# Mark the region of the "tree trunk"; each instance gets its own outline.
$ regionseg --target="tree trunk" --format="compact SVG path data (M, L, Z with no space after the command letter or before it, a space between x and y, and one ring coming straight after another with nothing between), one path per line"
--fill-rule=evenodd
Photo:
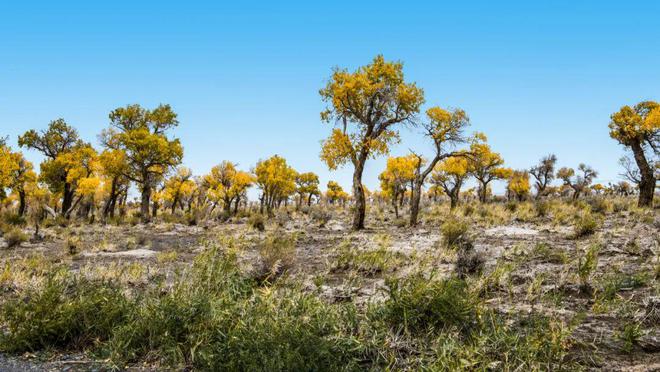
M150 210L149 211L151 192L151 187L147 184L143 184L141 192L141 207L140 209L142 222L147 223L151 221Z
M105 204L103 211L103 217L105 218L110 214L111 210L114 212L114 204L117 198L116 185L117 182L116 179L113 179L111 186L110 196L109 197Z
M366 213L366 203L362 181L362 175L366 158L365 156L361 156L356 165L353 176L353 194L355 201L355 207L352 225L352 230L359 230L364 229L364 224Z
M418 179L414 184L411 190L411 202L410 217L409 222L410 226L414 226L417 224L421 198L422 187L423 181L420 183Z
M644 154L641 144L635 143L632 147L633 152L636 163L640 171L641 180L638 186L639 188L638 207L648 207L652 206L656 183L655 175L653 170L649 165Z
M179 198L175 197L172 203L171 208L171 214L174 214L175 212L178 201L178 199Z
M26 208L26 194L24 190L20 190L19 193L19 208L18 212L19 216L23 216L25 212Z
M481 203L485 203L487 198L487 183L480 182L479 195L479 199Z
M71 184L65 181L64 185L63 194L62 205L61 212L60 210L61 215L66 217L67 213L71 207L73 200L74 193L71 189Z
M458 202L458 196L452 193L450 196L450 209L452 210L457 206Z
M260 198L260 210L259 208L260 214L263 214L264 206L264 200L265 196L263 193L262 196Z
M156 218L158 214L159 204L156 199L152 203L152 218L154 219Z
M232 200L230 199L225 199L224 202L223 208L225 217L229 217L229 216L231 213L231 206Z
M395 214L395 218L399 219L398 205L397 201L397 197L395 196L392 203L394 208Z

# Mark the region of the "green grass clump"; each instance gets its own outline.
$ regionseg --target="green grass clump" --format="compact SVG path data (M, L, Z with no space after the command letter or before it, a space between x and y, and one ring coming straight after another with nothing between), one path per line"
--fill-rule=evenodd
M579 256L577 264L577 271L580 282L581 288L586 291L590 291L591 287L590 280L593 273L596 269L598 265L598 257L600 249L600 244L592 244Z
M534 247L531 253L534 259L536 259L542 262L558 264L564 264L568 262L568 255L561 249L557 249L553 247L547 243L543 242L538 242Z
M260 213L254 213L249 216L247 223L250 227L256 230L260 231L264 231L265 229L265 217Z
M389 298L384 305L385 318L392 326L399 327L409 332L421 332L431 330L438 331L452 329L465 330L471 328L477 320L480 305L477 297L470 292L465 281L457 278L452 278L440 280L435 280L418 275L414 277L405 279L389 279L387 282Z
M594 216L588 211L583 211L577 218L574 225L574 238L580 238L586 236L591 235L595 232L598 226L598 223Z
M292 266L295 258L297 234L288 234L282 231L276 231L268 234L264 240L259 243L258 248L261 259L261 266L258 275L263 281L277 277Z
M359 249L352 245L349 241L345 241L339 246L336 260L332 268L334 271L354 270L367 276L372 276L380 273L387 272L398 266L402 259L401 254L393 252L389 249L389 238L385 236L380 238L377 248L373 249Z
M545 370L570 369L572 365L565 360L567 331L560 322L538 316L499 315L489 309L469 283L456 277L440 279L418 275L388 281L388 298L363 308L350 303L331 304L314 294L305 292L303 284L292 280L280 280L266 286L240 270L235 249L228 247L210 247L199 254L192 265L167 282L155 283L147 288L123 288L117 282L86 279L80 274L69 274L66 267L46 269L44 282L30 290L10 295L0 307L0 322L4 327L0 337L0 352L22 353L42 350L90 353L96 359L109 361L101 368L120 369L143 363L167 370L333 371L344 370L486 370L494 366L503 370Z
M22 243L28 240L28 236L21 229L17 227L11 227L2 235L7 245L7 248L13 248L18 246Z
M48 274L43 288L29 290L25 293L4 303L2 307L2 321L7 327L7 332L0 333L0 350L7 352L24 352L56 347L82 349L92 346L107 339L116 325L121 323L126 317L131 305L118 286L111 282L92 281L64 274L61 270Z
M444 244L448 247L452 247L458 243L461 239L465 238L468 232L470 227L468 222L464 220L456 218L449 218L442 224L440 229L444 240Z

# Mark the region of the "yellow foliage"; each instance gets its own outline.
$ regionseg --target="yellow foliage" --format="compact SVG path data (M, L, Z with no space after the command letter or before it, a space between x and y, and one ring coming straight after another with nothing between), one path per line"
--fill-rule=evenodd
M638 104L632 108L629 106L624 106L616 113L611 116L611 121L609 125L610 131L610 136L624 145L629 146L635 143L640 143L646 141L652 141L654 136L657 136L660 129L660 104L653 101L646 101Z
M335 120L343 122L343 130L336 128L322 144L321 158L332 170L350 161L355 165L361 163L369 157L387 154L389 145L399 140L398 132L390 128L392 125L407 121L419 111L419 107L424 101L422 89L418 88L415 83L405 83L402 62L386 62L380 54L371 63L352 72L342 69L335 69L327 86L319 91L323 100L329 103L329 107L320 114L323 121Z
M255 167L256 183L262 191L262 201L270 210L276 202L286 199L294 193L296 189L295 183L297 172L287 164L286 160L278 155L275 155L268 159L259 161Z
M513 196L520 200L524 199L528 195L530 190L529 173L523 169L519 171L513 171L509 179L507 187L508 192Z
M349 198L349 194L345 192L341 186L337 182L333 181L329 181L327 184L326 197L330 203L334 203L338 201L346 202Z

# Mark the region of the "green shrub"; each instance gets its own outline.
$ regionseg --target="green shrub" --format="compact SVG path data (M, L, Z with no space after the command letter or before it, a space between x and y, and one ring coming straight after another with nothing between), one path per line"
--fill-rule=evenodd
M389 251L389 241L384 237L376 249L359 249L352 245L349 241L345 241L339 246L336 260L332 268L334 270L354 270L363 274L370 276L389 271L401 262L401 255Z
M136 362L148 356L165 361L167 365L178 369L191 368L195 370L332 370L339 368L356 369L361 355L359 342L347 335L344 326L354 324L354 310L331 306L310 295L304 294L295 288L264 291L254 288L252 282L238 271L234 256L228 256L213 248L196 259L192 276L179 278L173 287L164 294L155 291L144 299L140 307L135 307L126 322L114 332L106 348L113 361L121 366L129 362Z
M465 221L460 219L454 218L450 218L445 221L441 226L440 230L444 240L445 245L448 247L452 247L456 245L461 239L466 237L469 229L469 224Z
M540 200L542 201L537 201L534 205L537 217L544 217L548 216L550 209L549 203L546 201Z
M650 278L648 274L640 272L640 273L629 274L621 273L615 273L604 276L600 282L602 283L598 289L596 296L600 302L605 301L605 302L613 300L618 292L624 289L634 289L643 287L647 285Z
M590 283L590 279L592 274L597 267L598 263L598 256L600 249L600 244L592 244L578 257L577 268L578 275L580 282L580 284L583 290L588 290L591 288Z
M416 275L405 279L390 279L386 281L389 296L383 307L384 317L391 326L411 332L422 332L431 330L438 331L451 329L466 330L472 327L477 320L479 309L478 299L470 292L464 280L453 278L438 280L426 278L420 275Z
M456 275L460 278L464 278L469 275L481 274L482 271L485 264L485 259L482 254L474 250L471 243L464 243L458 251L455 267Z
M479 328L470 333L469 337L462 340L454 335L449 334L439 339L439 344L435 348L434 359L425 365L424 370L441 371L518 371L528 370L532 371L553 370L581 370L572 361L567 358L567 341L571 333L571 329L558 320L534 314L518 319L513 319L496 314L492 311L487 311L482 317Z
M15 213L5 213L2 217L2 221L7 224L9 225L18 226L23 226L26 224L26 220L24 216L20 216L19 214Z
M316 206L312 208L310 215L313 221L317 223L320 228L325 227L326 224L331 220L332 216L332 214L328 211L318 206Z
M617 339L623 343L623 347L622 348L625 353L630 354L637 343L640 337L643 335L640 324L637 322L631 321L624 323L616 334Z
M278 276L291 267L295 259L296 245L297 236L294 234L288 234L282 231L275 231L267 236L259 245L258 249L261 260L261 267L257 276L261 280L268 280Z
M574 225L574 237L578 238L593 234L596 230L598 226L598 222L597 221L590 212L583 211L578 217Z
M4 233L3 237L6 243L8 248L13 248L18 246L22 243L28 240L28 236L21 229L16 227L13 227L8 229L9 230Z
M594 197L587 200L592 212L597 213L604 214L611 213L614 209L614 203L610 200L604 197Z
M367 310L352 304L331 304L304 291L302 283L286 281L265 288L239 269L236 252L228 240L224 247L212 246L198 255L191 266L170 279L127 295L115 282L84 279L78 274L67 274L69 267L47 269L43 284L5 299L0 307L0 352L33 352L39 350L89 352L97 359L109 361L109 365L100 365L99 369L124 369L134 363L144 362L164 370L274 370L332 371L339 370L541 370L575 370L574 361L564 360L569 332L560 322L540 316L500 315L488 309L465 281L455 278L439 280L419 275L387 280L388 296L384 301L371 304Z
M566 253L561 249L556 249L547 243L543 242L538 242L534 247L531 253L534 258L542 262L558 264L564 264L568 262L568 257Z
M32 289L19 298L13 298L2 305L2 319L7 327L7 332L0 333L0 350L7 352L24 352L56 347L83 349L105 340L111 335L115 326L123 321L131 305L118 286L111 282L99 282L63 275L61 271L48 274L43 289Z
M264 231L265 229L265 220L264 216L260 213L254 213L249 216L247 223L250 227L259 231Z

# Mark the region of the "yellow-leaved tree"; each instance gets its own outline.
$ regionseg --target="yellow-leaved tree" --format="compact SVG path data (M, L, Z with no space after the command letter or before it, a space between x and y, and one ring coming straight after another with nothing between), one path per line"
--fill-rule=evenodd
M40 180L47 184L52 193L61 197L60 215L66 216L71 213L76 190L75 177L69 177L69 172L79 166L78 160L82 160L80 155L90 155L87 149L92 146L84 143L80 138L76 129L70 126L61 118L50 122L47 130L39 132L31 129L18 138L19 146L39 151L46 158L40 165Z
M467 156L469 154L464 151L458 151L453 148L459 144L466 142L467 139L464 133L465 128L469 125L469 119L466 113L462 109L446 110L436 106L426 110L427 120L421 123L425 136L432 140L435 152L433 156L423 169L425 162L421 155L414 154L417 160L415 167L415 172L413 182L411 189L411 210L409 223L412 227L417 224L422 188L429 174L435 169L437 164L444 159L455 157Z
M478 194L480 202L484 203L487 199L489 184L492 181L498 179L506 179L510 177L512 173L511 169L503 167L504 161L500 154L492 151L489 145L485 143L486 137L481 135L481 141L474 141L470 147L470 171L478 183Z
M573 168L563 167L557 171L557 178L562 180L564 186L573 190L573 199L577 200L581 194L587 191L593 180L599 174L592 168L584 163L579 164L577 173Z
M161 193L161 197L165 202L169 204L172 214L174 214L178 205L182 210L185 209L184 200L195 191L196 187L194 180L192 180L192 171L186 167L178 167L176 173L166 180L163 190Z
M461 188L469 175L470 169L470 164L467 157L463 156L453 156L444 159L437 164L431 176L431 183L436 186L441 187L450 199L450 208L453 209L458 205L461 193Z
M507 186L507 193L510 198L514 198L519 201L523 201L528 196L530 191L529 174L526 170L513 170L510 175Z
M548 194L549 192L549 185L555 177L555 166L558 158L553 154L549 154L541 159L537 165L531 168L529 172L535 179L536 197L537 199Z
M7 188L10 188L13 182L13 178L14 174L19 167L14 154L3 138L0 138L0 202L6 198L7 194Z
M631 150L639 171L639 177L633 180L638 184L639 190L638 206L643 207L652 206L653 199L658 178L655 171L659 168L660 142L660 103L652 101L643 101L633 107L625 106L611 116L611 120L609 125L611 137ZM657 160L652 160L654 155Z
M271 213L274 207L278 206L296 192L296 186L295 181L297 173L293 168L289 166L284 158L274 154L271 158L264 160L260 160L255 167L256 183L262 192L260 199L260 212L263 213L264 207L268 213Z
M408 185L412 186L415 179L415 171L417 166L418 160L413 154L408 156L394 157L388 158L386 168L379 176L380 185L383 196L390 199L395 211L395 216L399 218L399 208L403 203L404 198Z
M312 197L316 196L317 198L320 196L319 183L319 176L312 172L306 172L298 174L295 181L296 185L296 191L298 194L298 202L297 206L299 207L305 198L307 206L311 206Z
M183 148L179 140L175 138L171 139L167 135L167 131L178 126L177 115L169 105L160 105L152 110L145 109L139 105L135 104L115 109L109 115L111 127L102 133L101 140L108 150L120 150L124 153L127 165L123 173L125 177L137 184L141 195L141 202L140 209L142 221L147 223L152 219L149 210L152 194L157 183L159 183L167 172L181 163L183 155Z
M103 218L114 217L116 207L119 202L120 197L125 197L128 192L129 185L128 178L124 176L128 171L128 166L125 152L120 149L107 149L99 155L99 162L104 182L103 186L105 190L106 197L102 212Z
M362 183L362 175L367 159L388 153L390 145L398 141L399 137L397 125L411 122L424 100L423 91L413 83L407 83L404 79L402 62L388 62L380 55L375 57L371 63L352 72L345 69L335 69L328 83L319 93L328 106L321 114L322 121L338 123L341 128L334 128L329 137L322 143L321 158L331 170L350 162L353 166L353 194L355 205L352 227L355 231L364 228L366 208L366 200Z
M338 202L343 205L349 198L349 195L343 189L336 181L330 181L327 183L326 198L330 204L334 204Z
M207 191L207 196L212 202L211 213L220 202L223 206L226 217L232 213L232 205L234 206L233 213L237 212L240 199L244 197L247 190L254 182L254 176L246 172L238 170L236 164L228 161L223 161L218 165L214 166L209 174L204 177L202 182Z

